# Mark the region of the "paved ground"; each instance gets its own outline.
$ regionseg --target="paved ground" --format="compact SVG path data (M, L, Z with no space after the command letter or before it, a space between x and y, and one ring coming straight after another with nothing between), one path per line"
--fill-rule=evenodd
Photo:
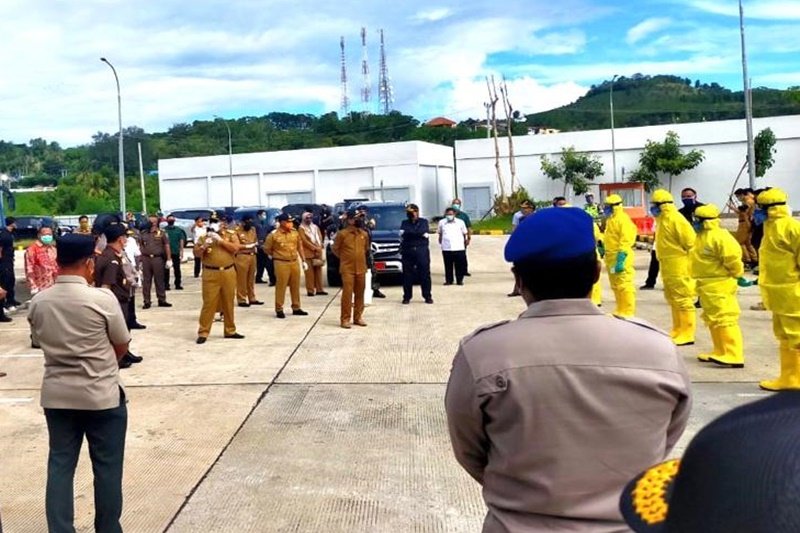
M129 397L129 429L126 452L124 529L131 532L332 531L383 531L454 532L478 530L484 511L479 489L451 458L443 409L444 386L458 339L481 324L514 317L524 308L521 300L504 297L511 288L511 278L501 252L506 237L478 237L470 253L472 276L464 287L443 287L439 254L434 252L434 306L423 304L418 293L410 306L400 305L401 288L387 287L388 299L371 306L364 317L370 326L346 331L338 328L338 295L302 299L311 316L276 320L270 306L237 310L237 323L246 340L223 340L221 324L215 324L208 344L194 345L200 295L197 280L188 279L185 291L168 293L175 308L139 311L147 330L134 332L133 351L145 357L145 361L122 373ZM5 531L12 533L45 531L43 507L46 454L46 427L37 401L42 372L42 353L30 349L24 315L18 312L13 323L0 325L0 368L10 375L0 380L0 503ZM712 418L736 405L761 397L755 382L778 371L768 313L748 310L759 299L756 287L741 292L747 359L745 370L729 370L700 365L693 356L709 347L708 333L700 328L697 346L681 348L695 383L695 406L689 430L676 453L680 453L687 439ZM92 531L91 468L85 452L76 479L76 517L78 532ZM666 327L670 318L660 290L639 292L639 316ZM644 281L649 254L637 251L637 279ZM258 296L271 304L274 291L258 284Z

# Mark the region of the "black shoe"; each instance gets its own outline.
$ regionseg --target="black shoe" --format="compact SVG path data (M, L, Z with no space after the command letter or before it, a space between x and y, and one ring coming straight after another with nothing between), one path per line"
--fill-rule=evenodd
M246 338L242 335L238 333L233 333L235 334L225 335L224 334L224 338L231 339L242 339Z
M165 301L162 301L158 303L158 307L172 307L172 304Z
M654 290L654 285L650 285L646 284L639 287L639 290Z
M424 300L426 304L433 304L434 302L432 298L427 298Z
M175 289L178 290L183 290L185 289L181 286L176 286Z
M2 316L0 316L0 323L5 323L12 322L13 320L12 318L4 315Z
M9 305L16 307L18 307L22 305L22 303L16 300L13 300Z
M151 303L147 302L148 303L144 303L142 308L145 309L150 309L151 307Z
M442 285L446 286L450 286L453 285L453 282L446 282Z
M251 305L250 303L242 302L243 303L238 303L238 306L241 307L250 307Z
M296 309L292 311L293 316L294 315L301 316L307 316L309 313L301 309Z
M276 317L280 319L285 319L286 317L284 311L276 311Z
M264 280L260 279L256 279L255 282L257 284L261 284L268 283Z
M464 285L463 281L459 281L458 283L457 281L457 285L462 286Z
M132 362L125 356L123 356L123 358L118 362L118 366L121 370L122 369L128 368L132 366Z
M516 297L521 295L522 294L515 290L510 293L507 294L507 297Z
M402 304L406 305L410 303L410 300L408 299L403 299L402 302Z
M204 344L207 340L207 338L205 337L198 337L196 340L196 344Z
M471 277L471 273L468 272L464 274L466 277Z
M700 301L699 300L695 302L694 307L698 309L702 308Z
M309 292L307 292L307 296L310 297L314 297L315 295L315 293Z
M329 293L325 291L319 291L315 294L325 296L329 295Z
M273 281L270 281L269 284L270 287L273 287L277 284Z
M142 361L143 361L143 357L137 356L136 355L131 353L132 352L128 352L124 357L125 357L130 361L133 363L138 363Z
M257 306L264 305L264 302L256 300L257 301L252 301L248 303L252 306Z
M170 291L172 289L168 286L166 287L165 288L166 291Z
M386 295L379 290L378 289L374 289L376 290L373 290L373 297L376 298L386 298Z
M137 322L130 326L130 329L134 329L139 330L146 329L147 326L144 325Z

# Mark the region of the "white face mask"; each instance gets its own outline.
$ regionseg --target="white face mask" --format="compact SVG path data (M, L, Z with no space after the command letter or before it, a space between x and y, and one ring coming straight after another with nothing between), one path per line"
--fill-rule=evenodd
M454 215L447 215L446 217L449 222L455 221L454 220Z
M211 223L209 226L210 229L216 232L219 232L220 228L220 224L218 223Z

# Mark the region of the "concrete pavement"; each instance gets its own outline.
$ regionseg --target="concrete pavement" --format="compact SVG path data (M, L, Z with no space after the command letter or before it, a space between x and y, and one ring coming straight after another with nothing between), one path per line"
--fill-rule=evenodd
M222 339L222 324L216 323L206 345L194 345L200 298L198 279L186 278L186 290L167 293L175 308L138 311L148 330L134 331L133 351L146 360L122 373L129 397L129 429L126 452L124 529L131 532L187 531L477 531L485 511L478 486L456 465L450 450L443 409L444 388L458 340L481 324L513 318L524 308L521 299L505 297L512 284L508 265L501 260L505 237L476 237L470 252L471 276L464 286L443 287L439 249L432 249L435 305L424 305L417 289L410 306L400 305L401 287L384 288L389 298L376 301L364 314L369 327L343 330L338 327L338 295L302 299L309 316L274 319L272 288L257 284L257 294L268 305L236 310L236 323L245 340ZM12 324L0 324L0 368L10 375L0 380L0 510L6 532L37 532L45 530L43 498L47 447L44 419L37 401L42 372L42 353L30 348L24 315L18 312ZM676 454L700 427L731 407L763 396L754 382L777 372L776 346L771 334L769 313L748 310L758 299L757 287L741 291L747 360L745 370L728 370L701 364L693 357L711 344L706 330L699 328L697 346L680 348L695 383L695 406L689 429ZM76 475L76 525L79 531L92 531L91 468L85 452ZM669 315L661 290L639 292L639 316L667 328ZM649 254L637 251L637 281L644 280ZM612 296L604 279L604 296L608 302Z

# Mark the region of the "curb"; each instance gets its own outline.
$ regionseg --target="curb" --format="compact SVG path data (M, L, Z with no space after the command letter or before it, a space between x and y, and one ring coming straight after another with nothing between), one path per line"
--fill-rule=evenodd
M511 234L509 230L477 230L473 232L473 235L484 235L499 236Z

